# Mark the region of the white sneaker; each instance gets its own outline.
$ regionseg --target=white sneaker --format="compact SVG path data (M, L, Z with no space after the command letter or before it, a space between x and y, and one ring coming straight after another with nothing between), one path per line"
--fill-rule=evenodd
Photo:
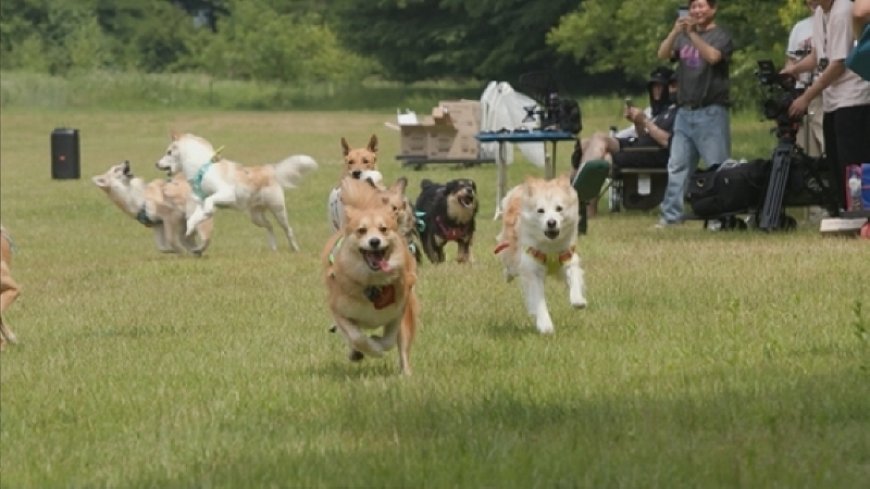
M661 218L653 227L658 230L668 229L678 227L682 224L682 221L668 221Z
M854 234L860 232L861 227L867 222L866 218L825 218L821 220L820 227L820 232L824 234Z

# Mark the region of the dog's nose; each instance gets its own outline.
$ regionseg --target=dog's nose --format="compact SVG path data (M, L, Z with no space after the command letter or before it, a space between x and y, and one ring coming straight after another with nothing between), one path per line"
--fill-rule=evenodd
M351 172L351 174L354 179L358 179L361 177L362 171L358 170L356 170Z
M381 242L380 238L374 237L369 240L369 244L372 249L377 249L381 246Z
M546 224L548 229L552 229L556 227L557 223L555 220L551 219L549 220L548 220Z

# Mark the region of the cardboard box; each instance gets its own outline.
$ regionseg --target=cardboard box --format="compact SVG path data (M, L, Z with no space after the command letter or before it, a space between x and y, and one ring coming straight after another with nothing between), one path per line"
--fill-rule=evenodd
M420 121L405 114L399 114L400 140L401 156L421 156L430 159L477 159L479 154L479 144L474 136L479 132L480 122L480 105L478 101L470 100L458 100L454 101L442 101L432 109L431 115L425 116Z
M450 117L450 121L458 132L465 134L475 134L479 131L481 119L481 115L480 102L472 100L458 100L454 101L443 101L439 102L439 108Z
M419 124L417 125L406 125L400 126L400 135L401 133L400 147L401 155L406 156L418 156L425 157L428 153L428 128Z

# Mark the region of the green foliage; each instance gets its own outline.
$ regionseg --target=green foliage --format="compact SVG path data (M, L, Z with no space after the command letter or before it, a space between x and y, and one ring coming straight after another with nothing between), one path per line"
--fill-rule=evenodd
M109 63L112 56L110 44L110 40L103 32L95 18L91 17L80 23L67 39L65 44L70 56L70 68L79 71L91 71L105 68Z
M627 0L622 2L583 2L578 10L563 17L559 25L548 34L548 42L559 52L567 55L584 64L591 73L621 72L631 80L642 81L653 67L664 62L656 57L657 48L675 21L677 6L684 2L649 2L645 0ZM737 105L746 106L758 100L757 82L754 75L757 59L772 59L781 64L784 57L785 45L791 25L784 23L794 15L785 15L784 11L792 12L793 6L770 2L752 2L729 1L720 3L716 22L728 29L734 38L735 51L731 66L732 98Z
M545 32L577 3L567 0L553 0L545 2L529 2L521 0L378 0L338 0L336 4L337 13L333 19L335 30L345 44L374 57L382 64L389 78L407 81L435 78L515 79L519 74L531 71L546 70L571 78L572 67L559 65L559 58L545 43Z
M362 58L342 49L332 32L314 15L283 14L273 9L266 1L231 1L228 7L229 14L219 20L217 33L208 39L201 56L202 68L213 75L235 79L248 79L289 83L332 82L343 82L362 79L371 69L371 65Z
M162 73L196 72L220 79L245 80L293 85L322 83L327 91L341 85L356 84L370 76L406 83L433 80L506 80L516 84L521 74L540 70L552 73L563 92L608 94L638 89L651 68L661 62L656 59L657 46L673 22L678 1L625 0L620 2L493 0L233 0L5 0L0 3L0 69L68 75L71 71L104 70ZM736 49L732 64L733 99L741 107L749 107L759 97L754 73L757 59L769 58L781 65L790 25L807 13L802 1L768 2L729 0L720 3L719 22L734 34ZM278 93L278 103L290 95Z

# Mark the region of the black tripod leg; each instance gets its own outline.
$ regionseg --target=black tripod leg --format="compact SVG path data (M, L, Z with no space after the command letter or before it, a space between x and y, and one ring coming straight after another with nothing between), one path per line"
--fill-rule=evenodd
M782 206L785 188L788 180L789 169L791 162L791 152L793 148L793 143L784 142L780 144L774 151L769 181L763 205L760 215L759 228L769 232L781 228Z

